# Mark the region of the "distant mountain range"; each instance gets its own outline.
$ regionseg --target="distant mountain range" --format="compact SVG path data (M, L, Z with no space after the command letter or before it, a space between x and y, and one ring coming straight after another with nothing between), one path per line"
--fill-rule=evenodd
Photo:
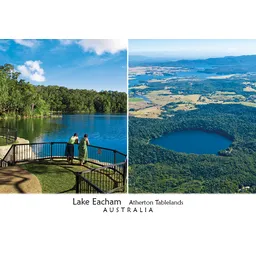
M147 66L154 65L164 66L184 66L188 67L205 66L207 65L212 66L228 66L245 67L256 66L256 55L245 55L241 56L231 56L216 58L201 59L189 60L183 59L185 60L174 60L166 57L156 58L141 56L130 56L129 59L130 65L135 66L133 65L138 65L138 64Z
M142 63L151 63L162 62L170 61L174 61L178 60L173 58L167 57L152 57L140 55L130 55L129 58L129 63L133 65L139 64Z

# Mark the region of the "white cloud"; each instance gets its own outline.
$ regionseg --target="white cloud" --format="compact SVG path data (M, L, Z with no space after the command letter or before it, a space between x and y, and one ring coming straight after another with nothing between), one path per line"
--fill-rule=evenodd
M27 40L21 39L18 39L14 40L15 42L16 43L30 48L34 47L38 45L38 41L36 40Z
M122 50L126 50L127 48L127 40L111 39L86 39L84 40L79 40L77 43L82 47L84 51L94 52L98 55L102 55L102 54L107 52L113 54L118 52Z
M24 65L19 65L17 68L20 73L21 71L21 75L26 78L28 78L32 81L40 82L44 82L45 80L44 72L43 68L40 67L40 64L42 64L42 62L38 60L39 61L34 61L30 60L25 62Z
M70 45L74 43L75 41L76 40L66 39L61 39L59 40L61 45Z

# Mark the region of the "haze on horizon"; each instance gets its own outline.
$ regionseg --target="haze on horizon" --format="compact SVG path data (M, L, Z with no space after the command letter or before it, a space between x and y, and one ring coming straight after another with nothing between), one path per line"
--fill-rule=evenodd
M141 40L129 40L129 56L137 56L151 58L168 58L172 60L191 59L203 59L219 57L231 56L252 55L256 55L256 40L252 39L238 39L236 40L230 39L167 39L145 39Z

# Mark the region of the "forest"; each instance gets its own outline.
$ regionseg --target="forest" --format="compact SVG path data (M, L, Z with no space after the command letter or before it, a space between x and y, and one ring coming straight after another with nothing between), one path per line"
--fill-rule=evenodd
M94 90L78 89L69 89L65 87L54 85L52 86L34 85L22 79L19 79L20 73L15 70L13 65L9 64L6 64L0 67L0 118L15 117L13 116L25 117L48 116L51 112L74 113L126 113L127 109L127 95L125 92L109 91L104 91L98 92Z
M130 167L129 176L130 192L133 193L256 193L256 108L232 104L229 105L213 104L199 106L199 109L191 111L179 111L175 116L165 119L146 119L130 117L129 122L129 159ZM180 153L160 147L156 145L150 144L150 140L161 136L166 133L193 129L197 129L206 131L219 133L232 139L232 154L226 154L222 151L217 155L201 155Z
M147 81L139 81L148 85L146 89L137 89L130 88L130 94L139 93L146 94L153 91L163 90L167 86L173 94L181 94L186 95L193 94L208 95L213 93L217 91L228 92L232 92L237 94L242 95L247 98L255 95L255 91L244 91L245 84L243 84L244 80L240 78L234 77L236 78L231 78L226 80L222 79L223 80L206 79L202 81L193 81L193 86L191 86L191 81L183 81L173 80L169 82L162 83L156 82L147 83ZM251 82L254 83L256 82L256 77L253 76L249 78Z

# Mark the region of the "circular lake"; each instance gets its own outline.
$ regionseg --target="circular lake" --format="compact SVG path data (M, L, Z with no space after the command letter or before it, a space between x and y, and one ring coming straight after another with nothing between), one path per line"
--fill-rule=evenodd
M228 148L233 141L228 138L216 133L205 132L200 130L187 130L185 131L180 131L166 134L159 138L152 139L150 143L156 145L172 150L179 152L187 153L202 154L218 154L218 151Z

